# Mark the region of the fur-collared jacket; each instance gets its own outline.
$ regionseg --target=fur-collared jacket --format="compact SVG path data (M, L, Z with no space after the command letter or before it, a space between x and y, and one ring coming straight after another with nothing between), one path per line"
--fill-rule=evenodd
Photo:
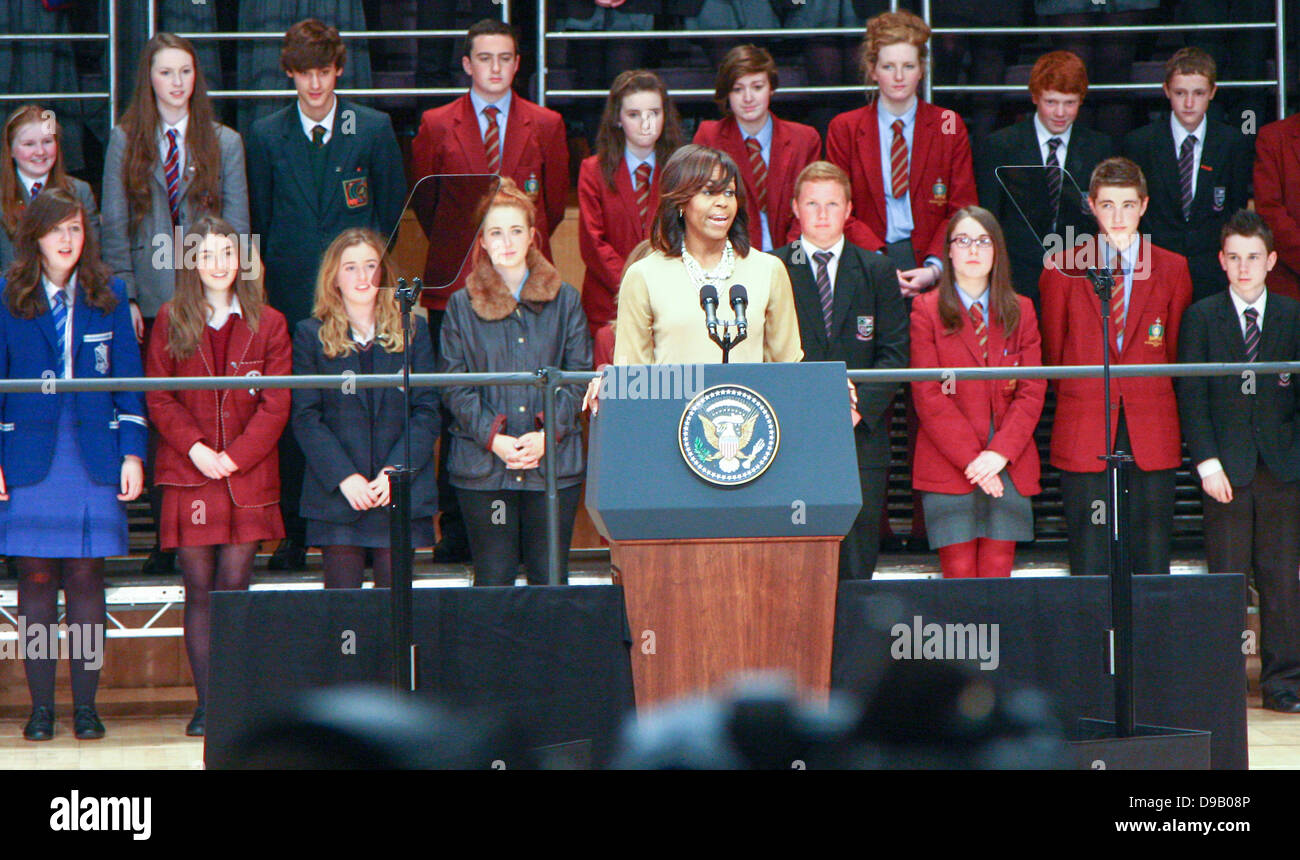
M440 331L439 372L531 372L548 366L572 371L591 370L592 345L578 290L561 280L558 271L533 247L527 255L528 275L517 301L485 255L466 279L466 288L451 296ZM443 388L443 401L452 414L449 470L453 486L471 490L544 490L545 470L555 461L560 488L580 484L585 468L579 418L585 385L561 385L557 395L557 452L546 452L536 470L509 470L490 448L498 432L514 437L543 428L543 391L537 386L471 386Z

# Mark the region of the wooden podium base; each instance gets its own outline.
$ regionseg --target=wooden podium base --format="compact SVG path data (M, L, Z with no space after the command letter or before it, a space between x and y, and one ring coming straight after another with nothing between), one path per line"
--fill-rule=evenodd
M741 540L611 541L614 582L623 586L632 640L631 663L638 710L687 695L700 695L729 685L738 673L755 670L783 670L792 675L801 695L824 699L829 690L839 544L838 536L797 540L786 538L748 538Z

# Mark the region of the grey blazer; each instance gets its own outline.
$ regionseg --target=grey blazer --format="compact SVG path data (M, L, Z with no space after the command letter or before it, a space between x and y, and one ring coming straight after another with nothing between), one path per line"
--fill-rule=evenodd
M103 258L126 284L129 297L138 303L144 318L154 318L162 304L171 300L174 292L175 269L183 259L183 248L172 251L174 231L171 219L161 158L155 165L151 183L151 210L129 236L130 219L123 179L123 165L127 140L120 126L112 129L105 161L103 185L102 242ZM216 124L221 156L221 217L241 234L247 234L250 227L247 183L242 139L238 133L224 125ZM187 165L180 187L181 228L188 228L195 219L194 206L189 194L193 174L192 154L187 153Z
M87 229L93 233L97 241L101 241L100 216L91 186L82 180L69 176L67 178L75 194L80 200L85 208L87 217ZM4 229L0 227L0 277L2 277L14 258L14 250L11 237ZM25 185L19 180L19 189L25 205L30 201Z

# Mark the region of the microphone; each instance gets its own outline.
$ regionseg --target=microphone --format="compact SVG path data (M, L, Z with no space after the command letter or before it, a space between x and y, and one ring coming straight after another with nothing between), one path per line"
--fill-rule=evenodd
M707 330L711 338L716 339L718 323L716 312L719 300L717 288L709 283L700 288L700 304L705 313Z
M729 300L735 316L738 335L742 338L747 335L747 327L746 310L748 303L747 289L742 285L737 284L730 287Z

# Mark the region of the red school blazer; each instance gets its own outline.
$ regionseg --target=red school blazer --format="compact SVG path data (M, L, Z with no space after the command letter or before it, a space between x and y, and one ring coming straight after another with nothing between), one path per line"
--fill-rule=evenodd
M1267 278L1267 289L1295 298L1300 298L1300 113L1266 125L1259 130L1253 176L1256 208L1273 232L1279 260Z
M224 480L236 507L259 507L279 503L280 495L277 444L290 415L291 391L287 389L235 390L149 391L146 396L150 419L162 437L155 463L155 484L162 486L198 487L213 481L201 473L187 455L195 442L202 442L218 452L225 451L240 469ZM264 304L257 332L253 333L241 315L235 319L227 352L228 365L221 374L214 366L214 358L204 342L187 360L176 360L167 351L171 302L161 307L149 343L146 368L148 377L292 375L292 348L283 314Z
M505 138L502 144L501 176L512 178L521 189L527 191L531 182L535 185L537 248L551 261L550 238L564 217L568 191L569 159L564 121L559 114L512 93ZM488 170L486 153L469 92L452 102L424 112L411 152L411 187L424 176L436 174L486 174ZM421 299L424 306L443 311L451 294L462 287L470 267L466 265L456 283L444 290L426 290ZM438 250L435 242L430 247L426 273L434 267Z
M1149 471L1176 468L1181 463L1181 438L1177 404L1171 377L1112 378L1109 429L1102 428L1103 382L1099 377L1057 380L1055 384L1058 397L1051 439L1051 463L1061 469L1076 472L1101 472L1106 466L1098 457L1105 454L1106 432L1113 445L1122 406L1138 468ZM1176 364L1178 335L1182 316L1191 301L1192 285L1186 258L1142 241L1136 271L1146 276L1135 276L1126 318L1122 352L1117 352L1113 334L1109 346L1112 364ZM1100 303L1089 280L1060 272L1061 256L1051 257L1040 278L1041 324L1046 363L1052 365L1100 365L1102 358Z
M772 114L773 130L766 190L768 220L774 250L786 244L795 219L791 204L794 197L795 180L804 167L821 157L822 140L815 128L799 123L780 119ZM743 133L733 115L723 119L702 121L695 134L693 143L709 146L727 153L737 163L745 187L751 246L762 251L761 232L762 228L753 172Z
M959 209L978 203L967 129L958 113L918 100L909 165L910 202L914 225L911 239L918 267L930 256L946 259L945 239L949 217ZM844 231L851 241L872 252L884 247L887 223L876 101L864 107L838 115L830 123L827 134L827 158L849 173L853 190L853 218Z
M586 268L582 289L582 303L592 331L615 318L617 296L626 259L637 244L648 237L659 204L659 178L662 165L657 162L651 177L646 219L640 218L631 177L621 156L615 170L615 188L611 189L604 177L597 156L592 155L581 162L578 183L580 225L579 234L580 252Z
M963 476L967 465L987 448L1008 458L1002 477L1009 477L1018 491L1025 496L1040 493L1040 462L1033 435L1042 411L1047 387L1046 380L962 380L959 372L949 394L941 382L912 383L919 427L913 464L913 487L918 490L964 495L977 489ZM1000 324L988 324L988 361L983 358L969 314L962 314L962 327L951 333L946 332L938 311L939 290L932 290L915 298L911 313L911 367L922 368L1041 366L1041 340L1032 301L1019 295L1020 321L1008 334ZM995 429L991 443L987 441L990 422Z

